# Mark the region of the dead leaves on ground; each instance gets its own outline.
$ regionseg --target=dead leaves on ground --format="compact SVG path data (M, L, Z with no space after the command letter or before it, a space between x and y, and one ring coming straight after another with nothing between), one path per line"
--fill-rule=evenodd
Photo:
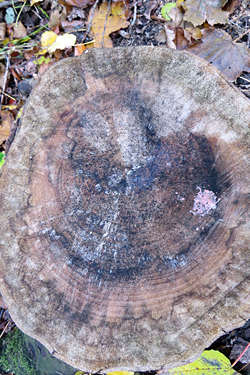
M166 42L168 47L180 50L187 49L191 52L205 59L211 64L223 72L229 81L235 81L242 71L250 72L250 51L243 43L234 43L229 34L223 30L212 26L218 23L225 24L228 20L228 13L222 10L222 8L228 0L177 0L177 3L171 3L166 7L167 13L165 14L165 9L161 12L166 20L165 26Z
M1 110L0 113L1 120L0 131L0 145L2 145L8 138L10 134L11 129L14 124L14 118L13 114L9 111L5 110Z
M189 51L205 59L211 64L223 72L223 73L230 81L234 81L241 73L243 71L250 72L250 55L249 50L244 44L240 43L234 43L228 33L221 29L206 29L201 33L203 34L202 38L200 42L188 48Z
M223 11L221 8L228 1L220 0L185 0L184 7L185 11L184 20L190 22L195 26L202 25L206 20L210 25L219 24L223 24L228 22L228 12Z
M94 46L98 48L107 47L113 47L112 39L108 36L113 32L120 30L120 29L128 27L130 23L126 19L128 15L128 9L124 6L125 2L123 0L118 2L112 3L109 8L109 3L103 2L98 9L95 10L91 24L91 30L93 33L95 41Z

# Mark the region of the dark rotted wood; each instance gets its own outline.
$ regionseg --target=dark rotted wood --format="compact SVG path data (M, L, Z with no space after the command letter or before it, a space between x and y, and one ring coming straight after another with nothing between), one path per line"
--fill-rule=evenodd
M80 58L66 60L55 65L44 75L32 94L25 109L20 128L10 149L0 182L0 199L2 210L0 230L0 288L16 323L24 331L43 343L60 358L72 365L86 371L105 371L113 369L149 370L178 365L191 360L225 330L239 325L249 317L249 213L250 173L249 126L250 112L249 101L227 83L215 69L199 59L186 53L155 48L141 47L132 49L94 50Z

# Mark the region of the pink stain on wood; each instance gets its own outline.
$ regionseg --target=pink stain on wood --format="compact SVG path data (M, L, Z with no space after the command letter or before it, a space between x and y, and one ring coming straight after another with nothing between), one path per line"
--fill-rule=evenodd
M198 186L199 192L195 198L193 208L190 212L194 214L192 215L197 215L204 216L210 212L211 210L215 210L216 206L219 201L215 195L212 191L206 189L202 191L203 190L199 187Z

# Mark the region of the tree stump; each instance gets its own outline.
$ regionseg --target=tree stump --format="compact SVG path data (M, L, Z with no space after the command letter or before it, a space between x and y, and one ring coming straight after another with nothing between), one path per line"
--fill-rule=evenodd
M139 47L89 51L86 55L57 63L43 75L26 105L18 134L10 148L0 179L0 199L2 210L0 230L0 287L14 321L26 333L39 340L59 358L84 371L134 370L141 371L171 367L191 361L224 331L243 324L250 316L250 240L250 159L249 136L250 110L249 101L236 89L230 86L216 69L193 55L164 48Z

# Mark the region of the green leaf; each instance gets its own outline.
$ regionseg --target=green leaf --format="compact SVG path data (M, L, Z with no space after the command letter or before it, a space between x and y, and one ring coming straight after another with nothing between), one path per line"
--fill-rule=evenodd
M168 14L172 8L176 7L176 2L174 3L168 3L163 6L161 10L161 13L164 18L168 21L171 21L171 19Z
M1 168L5 161L5 158L4 160L5 156L5 152L0 152L0 168Z
M189 364L171 369L164 373L164 375L168 375L172 374L177 375L215 375L213 374L220 375L234 375L238 374L231 366L230 360L218 351L210 350L205 350L199 358L195 361Z

